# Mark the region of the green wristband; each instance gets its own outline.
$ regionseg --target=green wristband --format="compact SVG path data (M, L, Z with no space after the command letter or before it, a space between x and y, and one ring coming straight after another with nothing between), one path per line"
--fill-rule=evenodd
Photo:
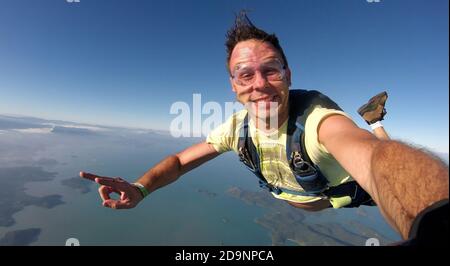
M141 193L143 197L144 198L150 194L148 190L141 184L137 182L133 183L133 185L134 185L138 188Z

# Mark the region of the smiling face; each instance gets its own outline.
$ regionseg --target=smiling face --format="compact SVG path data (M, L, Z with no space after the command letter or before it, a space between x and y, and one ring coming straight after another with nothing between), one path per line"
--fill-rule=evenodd
M230 80L232 87L238 101L246 106L254 109L262 105L269 109L269 102L278 104L277 108L278 119L281 124L287 118L288 110L288 92L291 81L291 74L289 68L285 67L283 80L274 80L269 77L270 73L266 73L260 66L271 62L278 61L284 63L280 53L276 50L272 44L253 39L238 43L234 48L230 58L229 65L231 74L234 75L235 70L239 69L244 65L254 66L255 74L253 82L248 85L242 85L237 82L230 76Z

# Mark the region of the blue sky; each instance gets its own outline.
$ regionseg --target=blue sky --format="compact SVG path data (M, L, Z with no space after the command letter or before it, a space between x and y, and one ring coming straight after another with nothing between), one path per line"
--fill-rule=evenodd
M100 124L162 129L169 129L170 121L176 116L169 114L170 106L177 101L192 102L192 93L202 93L202 102L215 101L223 104L234 100L226 72L224 43L226 30L233 24L234 13L243 8L251 9L250 17L256 26L277 34L288 58L293 75L293 88L317 89L331 97L363 127L367 127L355 110L369 98L382 90L387 90L390 96L387 103L388 114L384 123L391 135L396 138L421 144L438 151L448 152L449 147L448 6L448 0L382 0L378 3L370 3L366 0L224 1L205 1L80 0L80 3L69 3L64 0L0 0L0 113L16 114Z

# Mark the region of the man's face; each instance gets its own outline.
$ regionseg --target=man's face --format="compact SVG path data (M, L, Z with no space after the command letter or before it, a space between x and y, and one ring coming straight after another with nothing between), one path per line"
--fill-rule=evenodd
M271 67L278 62L285 66L282 58L278 51L269 43L256 40L248 40L238 43L235 47L231 55L229 64L231 75L235 76L230 78L232 88L236 95L237 100L248 107L254 108L258 105L263 105L269 108L269 102L274 102L279 105L276 111L280 114L284 114L287 112L288 94L290 83L290 72L289 68L283 69L284 73L282 80L271 77ZM237 80L236 73L243 69L251 69L246 72L253 73L252 79L247 84L243 84ZM246 78L247 73L241 74L241 76Z

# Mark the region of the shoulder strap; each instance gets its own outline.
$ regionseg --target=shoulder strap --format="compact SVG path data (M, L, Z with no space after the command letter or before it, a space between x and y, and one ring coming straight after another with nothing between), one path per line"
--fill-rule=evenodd
M259 171L259 158L254 158L258 156L253 155L254 151L256 151L256 147L255 149L253 142L249 141L248 118L248 114L246 114L245 118L244 118L242 127L240 129L238 145L238 151L240 159L252 172ZM250 143L248 142L251 142L251 146Z
M306 192L314 194L319 194L328 188L328 182L324 175L321 172L317 165L314 164L308 155L305 144L305 130L304 126L306 119L305 112L314 102L318 95L314 91L292 90L289 96L289 114L286 143L286 155L291 169L298 183Z

